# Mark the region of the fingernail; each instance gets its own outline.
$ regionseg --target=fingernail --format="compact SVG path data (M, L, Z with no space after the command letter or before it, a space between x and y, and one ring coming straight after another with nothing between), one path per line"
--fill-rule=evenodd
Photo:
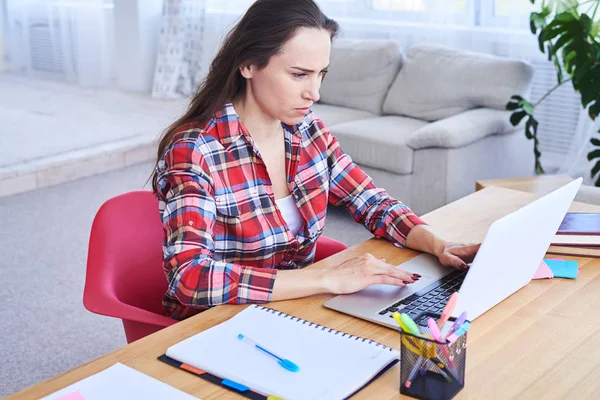
M403 281L404 284L410 284L414 282L407 281Z
M381 258L381 259L384 263L386 260L385 258Z
M412 274L413 278L419 278L422 276L418 274L413 274L413 276Z

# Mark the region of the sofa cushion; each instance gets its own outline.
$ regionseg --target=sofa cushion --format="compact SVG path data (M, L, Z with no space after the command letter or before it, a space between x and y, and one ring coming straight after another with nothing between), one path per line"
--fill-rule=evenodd
M407 146L406 142L413 132L426 125L426 121L397 116L384 116L375 118L359 120L329 127L330 131L338 140L344 152L350 155L355 163L400 174L411 174L413 165L413 149Z
M323 104L313 104L312 109L317 116L324 122L326 126L334 125L346 122L354 121L362 119L378 117L377 115L363 110L359 110L346 107L335 106Z
M415 131L407 140L407 145L413 149L418 149L434 147L443 148L455 148L462 147L481 139L489 135L506 133L516 130L509 121L511 112L507 111L485 108L479 108L472 110L468 110L457 115L430 123Z
M485 107L503 110L513 94L526 94L533 75L533 68L526 62L484 54L458 50L436 45L418 45L408 49L405 63L393 83L383 105L383 114L392 114L403 115L432 121L448 117L476 107Z
M327 104L349 107L368 111L380 115L385 97L393 80L401 66L402 56L398 43L394 41L337 39L332 46L330 61L329 72L323 82L320 90L321 102Z

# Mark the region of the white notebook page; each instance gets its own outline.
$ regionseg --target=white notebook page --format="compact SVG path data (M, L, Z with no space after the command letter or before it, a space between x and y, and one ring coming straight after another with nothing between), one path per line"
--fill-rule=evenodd
M223 378L233 380L265 395L271 394L288 399L339 399L347 397L365 384L388 364L399 357L399 352L371 341L358 338L324 328L274 310L253 305L226 321L168 348L166 354L170 357ZM237 338L240 332L281 357L289 359L300 367L300 372L290 372L279 365L276 360Z
M169 385L120 363L116 364L98 373L84 379L54 393L41 400L56 400L67 396L67 398L90 400L132 400L130 399L161 400L165 399L174 400L192 400L197 398ZM74 395L77 391L79 395Z

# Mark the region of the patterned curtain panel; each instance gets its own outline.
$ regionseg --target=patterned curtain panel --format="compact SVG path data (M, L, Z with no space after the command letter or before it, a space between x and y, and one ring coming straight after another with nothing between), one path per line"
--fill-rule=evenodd
M158 45L158 51L154 77L152 94L153 98L174 99L188 97L194 93L204 75L201 65L201 58L203 50L203 40L205 21L206 0L164 0L162 22Z

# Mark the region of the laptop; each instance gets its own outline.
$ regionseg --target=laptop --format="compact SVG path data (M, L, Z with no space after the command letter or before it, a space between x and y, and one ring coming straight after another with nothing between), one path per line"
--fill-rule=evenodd
M441 265L434 255L422 254L399 265L403 269L423 276L418 282L402 287L380 284L373 285L353 294L336 296L324 303L325 307L396 329L397 325L391 314L396 311L407 313L420 325L426 326L425 317L420 313L427 312L440 313L453 292L459 291L460 295L453 317L467 310L469 320L475 319L530 282L538 268L550 244L580 187L583 178L578 178L570 183L515 211L493 222L489 227L476 256L466 272Z

